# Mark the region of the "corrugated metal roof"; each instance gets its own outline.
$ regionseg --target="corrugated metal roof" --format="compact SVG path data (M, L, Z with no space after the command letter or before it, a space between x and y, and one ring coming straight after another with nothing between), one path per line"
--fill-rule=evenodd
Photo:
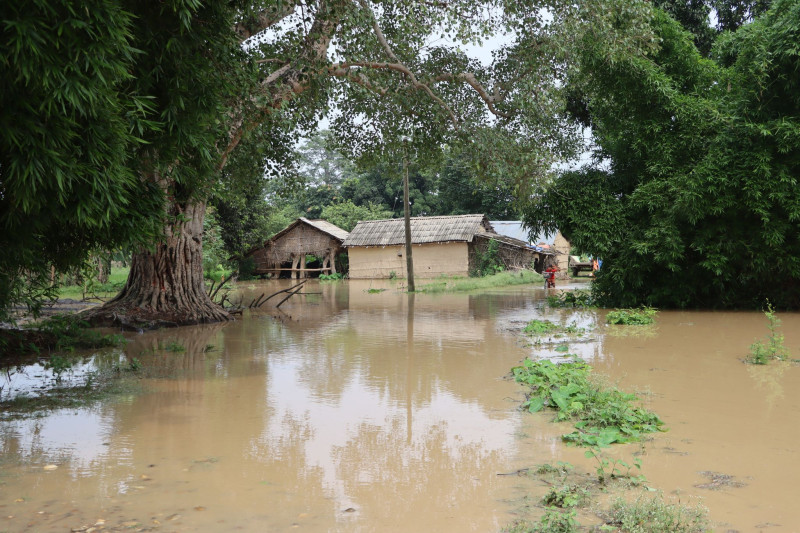
M522 221L491 221L496 232L503 235L528 242L532 245L536 245L543 243L550 245L554 244L556 234L547 234L545 233L534 236L532 240L529 235L528 229L524 226Z
M486 216L481 214L472 215L423 217L411 217L411 227L412 243L417 244L440 242L471 242L477 233L490 232L494 231ZM405 242L404 219L385 219L383 220L360 221L344 241L344 247L361 246L378 246L399 245Z

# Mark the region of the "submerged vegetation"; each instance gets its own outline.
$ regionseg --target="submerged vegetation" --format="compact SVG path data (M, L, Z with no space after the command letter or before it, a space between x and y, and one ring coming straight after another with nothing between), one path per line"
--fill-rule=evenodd
M534 319L528 322L523 331L527 334L545 334L559 329L558 325L550 321L546 320Z
M575 290L571 291L562 291L556 294L551 294L547 296L547 302L550 307L563 308L591 308L596 307L594 298L589 290Z
M648 325L653 323L658 310L648 307L644 307L637 309L617 309L609 312L606 319L609 324L622 325Z
M766 341L758 340L751 345L749 354L745 361L751 364L764 365L773 360L779 360L784 361L789 357L789 353L784 343L784 335L778 331L781 321L777 317L775 312L771 304L767 302L764 314L768 321L769 334Z
M506 286L538 283L542 281L542 276L534 271L526 270L521 270L516 272L506 271L482 277L474 278L457 278L441 279L417 288L416 292L427 293L454 292L460 292Z
M124 344L125 340L120 334L104 334L90 328L87 323L72 315L57 315L22 329L0 329L0 354L14 355L37 354L44 352L58 353L63 352L71 352L77 349L109 347Z
M709 526L706 509L700 505L692 506L681 504L672 504L665 502L659 494L651 497L641 497L632 502L628 502L622 498L617 498L608 512L603 515L606 524L624 532L651 533L701 533L709 530Z
M635 395L622 392L614 387L605 386L592 378L590 366L581 361L559 364L555 364L548 360L535 361L527 359L519 366L511 369L515 380L530 387L530 392L522 407L533 413L548 408L556 411L556 421L574 421L575 431L562 437L565 441L579 445L604 447L614 443L625 443L639 440L643 434L661 431L663 423L657 415L634 404L638 399Z
M631 467L639 468L639 460L629 467L623 460L610 460L596 450L599 457L619 471L618 475L593 478L586 476L569 463L544 464L525 470L527 475L535 477L550 487L541 498L536 507L542 511L536 522L523 517L503 529L503 533L536 533L592 531L614 531L630 533L700 533L709 530L708 510L700 505L693 506L680 503L668 503L660 493L652 493L653 489L643 486L644 476L630 476ZM595 498L598 494L606 493L610 490L632 492L628 497L618 496L612 500L609 507L601 508ZM591 513L603 522L590 527L584 526L578 522L578 509L589 508ZM528 502L521 513L527 514L532 506ZM613 480L618 482L614 487L608 486Z

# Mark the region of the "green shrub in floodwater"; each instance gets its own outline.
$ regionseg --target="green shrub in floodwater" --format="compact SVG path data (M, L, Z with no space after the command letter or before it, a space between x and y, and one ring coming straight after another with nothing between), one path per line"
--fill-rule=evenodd
M38 330L42 335L41 341L50 345L46 347L56 351L64 351L71 352L76 349L118 346L123 344L127 341L121 335L113 334L108 335L100 333L90 328L89 324L70 315L55 315L39 323L29 326L25 329ZM39 353L40 347L33 345L35 352Z
M633 404L639 399L634 395L625 393L614 387L604 386L591 376L591 367L581 360L557 365L548 360L525 360L522 365L511 369L515 380L530 387L529 397L521 406L533 413L547 408L557 410L556 421L572 420L577 431L561 436L565 441L583 446L605 447L613 443L623 443L639 440L643 434L661 431L663 424L657 415Z
M45 363L44 368L52 371L55 382L61 382L63 374L71 370L74 364L74 360L65 356L57 355L52 355L50 359Z
M319 279L321 281L338 281L344 279L344 275L340 273L333 273L329 274L320 274Z
M634 469L641 470L641 460L635 457L630 464L624 460L608 456L598 447L593 447L584 453L586 458L595 459L596 465L597 481L604 485L608 480L625 478L629 481L631 485L640 485L647 480L644 475L632 475L630 470Z
M648 325L654 323L654 318L657 313L657 309L646 307L636 309L619 309L608 312L607 319L608 324L627 325Z
M569 484L565 484L560 487L552 487L545 495L541 502L546 506L562 508L572 508L585 506L588 502L591 496L590 492L585 486Z
M545 513L541 518L539 522L533 525L533 529L529 530L533 533L573 533L579 531L580 524L576 520L576 513L574 510L564 511L551 507L546 509Z
M533 319L527 323L523 331L527 334L543 334L551 332L560 329L558 325L550 321L546 320Z
M787 359L789 354L788 350L784 344L784 335L778 332L781 322L777 317L771 304L767 301L767 309L763 312L768 320L768 328L770 333L765 342L763 341L756 341L751 345L749 354L745 361L751 364L757 364L762 365L767 364L770 360L775 359L783 361Z
M551 474L557 474L562 477L566 475L574 469L574 467L571 463L558 461L555 465L548 463L544 463L536 466L533 470L534 473L538 475Z
M502 529L502 533L574 533L580 530L580 525L576 520L576 512L573 510L564 510L554 507L547 507L544 514L540 519L539 522L533 523L527 520L521 519Z
M185 347L179 342L175 341L171 341L165 345L159 347L166 351L176 353L180 353L185 352Z
M546 296L549 307L566 308L591 308L596 307L593 296L589 290L575 290L573 291L562 291L559 293Z
M709 530L709 523L707 517L707 509L699 505L694 507L683 504L667 504L660 495L652 497L641 497L633 502L628 502L621 498L615 500L610 510L602 514L606 523L604 527L626 532L647 533L701 533Z

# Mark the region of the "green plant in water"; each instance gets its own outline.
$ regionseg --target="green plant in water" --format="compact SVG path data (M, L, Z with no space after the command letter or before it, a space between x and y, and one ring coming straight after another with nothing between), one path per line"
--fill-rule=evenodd
M94 348L118 346L126 342L123 336L114 334L110 335L103 334L89 328L89 324L68 315L55 315L40 323L30 327L36 329L51 341L49 347L56 351L72 351L83 348ZM39 352L38 346L35 352Z
M573 533L578 531L580 526L576 519L576 513L574 510L564 511L551 507L546 510L540 521L533 526L530 533Z
M634 395L625 393L613 387L606 387L591 378L591 367L581 360L557 365L548 360L535 361L526 359L521 365L512 369L515 380L531 388L529 397L521 406L531 412L537 412L547 408L557 410L556 421L572 420L577 430L562 437L565 441L579 445L604 447L614 443L625 443L639 440L642 434L662 431L663 422L655 414L633 404L639 399Z
M652 324L657 313L656 309L647 307L643 307L638 309L619 309L608 312L607 321L609 324L628 325L645 325Z
M336 281L344 279L344 275L340 273L332 273L330 274L320 274L319 279L321 281Z
M178 353L185 352L185 348L180 342L172 341L160 347L169 352Z
M631 474L631 470L635 468L640 471L641 469L641 460L635 457L631 464L621 459L610 457L603 453L601 449L597 447L592 447L584 453L585 457L594 459L597 465L596 470L598 482L603 484L612 479L619 478L626 478L632 481L633 484L637 485L646 481L645 476L640 474L635 476Z
M375 288L370 288L366 290L367 293L372 294L376 294L381 293L387 290L388 289L380 288L381 289Z
M699 505L694 507L681 504L667 504L661 496L657 495L653 497L641 497L635 501L630 503L621 498L615 500L611 508L603 517L607 524L601 528L606 530L643 533L701 533L709 530L709 523L707 517L707 509Z
M559 329L558 325L550 321L546 320L533 319L527 323L523 331L527 334L533 334L535 335L548 333Z
M752 344L750 349L750 353L746 359L747 363L763 365L767 364L770 360L775 359L783 361L787 359L789 355L788 350L784 344L784 335L778 331L781 321L777 317L771 304L767 301L764 314L768 320L768 328L770 333L765 342L763 341L757 341Z
M52 371L56 382L61 382L63 374L68 371L73 367L74 363L73 359L58 355L54 355L45 363L44 368Z
M547 302L550 307L565 308L587 308L596 307L596 305L590 291L586 290L575 290L573 291L562 291L557 294L552 294L547 296Z
M541 464L535 467L533 471L534 473L539 475L550 474L557 474L561 476L564 476L574 469L574 466L568 462L564 462L558 461L555 465L548 463Z
M398 277L396 272L394 271L390 271L389 275L389 279L391 280L395 280Z
M588 489L579 485L573 485L567 484L558 488L553 486L542 499L543 505L564 508L572 508L584 506L589 500L591 495Z

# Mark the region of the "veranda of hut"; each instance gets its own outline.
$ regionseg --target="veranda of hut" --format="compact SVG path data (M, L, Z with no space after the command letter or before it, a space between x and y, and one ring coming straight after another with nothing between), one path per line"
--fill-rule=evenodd
M257 275L268 275L275 277L305 278L315 274L332 274L337 272L336 258L345 251L341 243L347 237L348 232L326 221L300 218L267 241L263 246L251 251L248 255L255 263L253 273ZM307 267L306 262L307 255L319 258L322 264L318 267Z
M541 273L553 254L549 252L538 251L529 246L524 241L504 236L492 234L477 234L469 247L470 273L474 272L479 267L480 255L488 252L491 242L496 242L496 252L498 261L508 270L528 269Z

